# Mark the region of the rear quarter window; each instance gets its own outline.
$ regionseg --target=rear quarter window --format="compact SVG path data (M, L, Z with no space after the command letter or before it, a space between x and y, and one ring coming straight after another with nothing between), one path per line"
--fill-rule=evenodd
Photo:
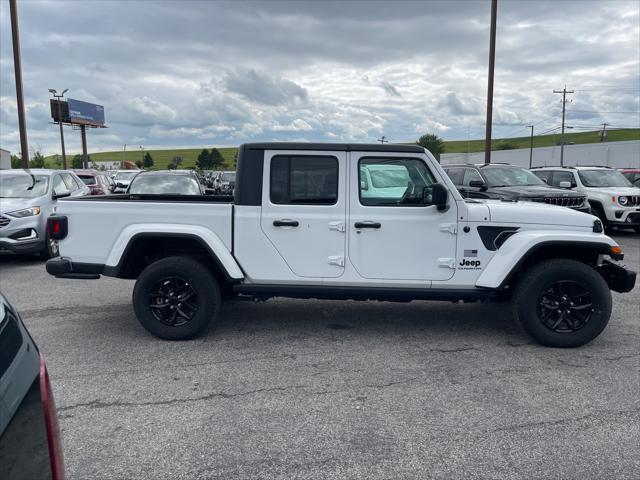
M0 327L0 379L4 375L11 365L22 345L23 341L22 334L15 318L7 312L6 315L5 320Z

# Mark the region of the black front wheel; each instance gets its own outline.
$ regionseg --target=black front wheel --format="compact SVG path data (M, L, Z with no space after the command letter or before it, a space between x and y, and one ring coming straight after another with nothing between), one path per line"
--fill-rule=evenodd
M523 274L518 283L512 299L514 314L526 332L538 342L546 346L557 347L575 347L583 345L596 338L605 328L610 318L612 306L611 294L607 283L595 269L578 261L566 259L551 259L539 263Z
M184 340L200 336L218 316L221 300L220 289L217 280L206 266L195 260L185 257L167 257L148 266L137 279L133 293L133 304L138 319L145 329L157 337L169 340Z

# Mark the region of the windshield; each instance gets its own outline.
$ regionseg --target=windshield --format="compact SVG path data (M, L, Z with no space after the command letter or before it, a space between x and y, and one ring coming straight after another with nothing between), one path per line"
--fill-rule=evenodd
M133 180L130 186L128 193L133 194L171 194L194 195L200 195L201 191L196 180L190 176L184 175L140 175Z
M47 193L49 178L47 175L36 175L32 176L25 174L11 174L7 175L0 175L0 198L33 198L45 195ZM33 179L35 177L35 185Z
M236 176L235 172L226 172L228 173L223 173L221 176L221 180L227 182L235 181L235 176Z
M126 172L119 172L115 175L114 180L118 181L121 180L130 180L134 177L140 172L137 171L130 171Z
M490 167L482 169L482 172L486 178L488 186L492 187L513 186L529 186L546 185L544 182L531 172L525 169L509 167L509 168Z
M96 184L96 177L90 176L84 176L78 175L81 180L82 180L84 184L88 185L92 185Z
M579 170L578 174L583 185L587 187L631 187L632 185L630 181L626 178L617 170L596 169L592 170Z

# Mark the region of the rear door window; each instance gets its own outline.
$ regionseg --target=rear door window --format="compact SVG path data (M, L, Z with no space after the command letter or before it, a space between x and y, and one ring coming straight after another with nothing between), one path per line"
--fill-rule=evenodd
M447 168L449 169L445 169L445 171L450 178L454 185L458 186L462 185L464 174L464 169L462 168Z
M295 204L332 205L337 203L338 197L338 161L336 157L320 156L289 156L279 155L272 158L271 163L270 188L270 201L275 204Z

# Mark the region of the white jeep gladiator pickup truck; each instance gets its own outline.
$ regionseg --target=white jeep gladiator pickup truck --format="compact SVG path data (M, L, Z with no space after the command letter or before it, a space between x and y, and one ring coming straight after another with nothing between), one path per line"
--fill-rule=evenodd
M58 240L61 257L47 261L47 271L55 277L93 279L103 275L136 280L132 300L138 319L149 332L163 339L186 339L201 335L218 315L222 301L235 295L260 300L277 297L402 301L421 300L476 301L481 300L511 300L514 315L536 341L547 346L576 347L596 338L606 326L612 309L611 290L625 292L633 289L636 274L616 262L624 257L618 244L603 233L603 226L596 217L562 207L526 202L507 202L496 200L464 200L431 154L419 146L291 143L254 143L239 147L234 201L209 196L117 195L62 200L48 223L50 237Z

